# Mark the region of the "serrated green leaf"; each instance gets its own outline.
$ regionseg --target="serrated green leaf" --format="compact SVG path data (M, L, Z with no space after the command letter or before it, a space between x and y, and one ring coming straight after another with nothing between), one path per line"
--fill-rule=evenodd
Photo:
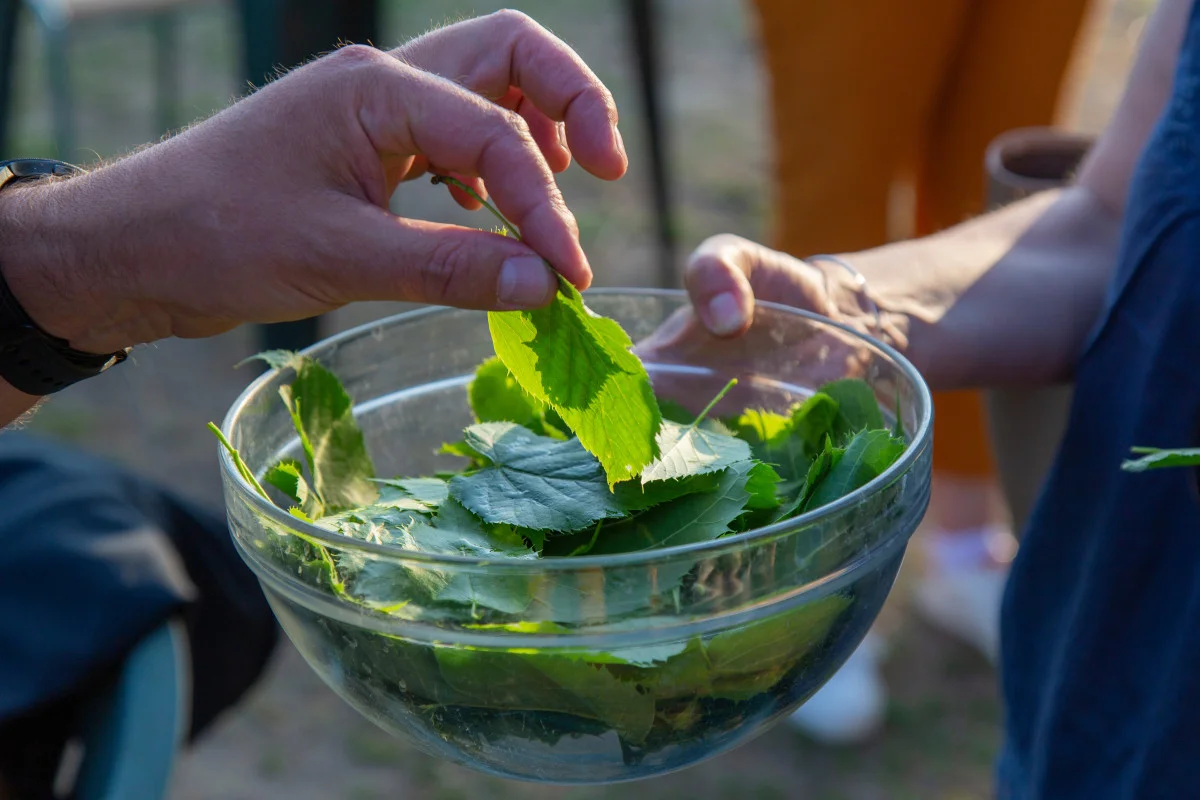
M745 486L753 466L752 462L745 461L734 465L722 473L717 486L710 491L687 495L637 514L625 520L606 525L592 550L592 554L624 553L712 540L728 532L731 523L743 512L751 496Z
M491 465L471 474L455 477L450 482L450 495L488 523L500 523L545 530L571 531L586 527L600 519L624 515L624 511L609 487L599 462L574 439L561 441L539 436L513 423L481 423L466 429L466 442L490 461Z
M273 486L298 505L303 505L308 497L308 486L302 475L300 463L292 459L285 459L268 469L264 476L264 481Z
M323 507L315 493L311 491L302 473L300 463L290 458L271 467L264 475L264 480L282 492L295 503L298 510L309 520L317 518L324 514Z
M275 369L291 369L295 374L294 380L279 391L296 424L310 469L313 488L328 512L370 505L379 493L372 482L374 467L366 449L362 433L353 415L353 402L336 376L311 358L283 351L270 351L256 356Z
M831 437L826 436L823 450L813 459L798 493L790 502L784 504L776 516L775 521L789 518L806 509L810 497L840 459L844 452L841 448L833 447Z
M375 479L374 483L394 489L424 506L431 509L435 509L446 501L449 495L449 489L446 481L435 477L427 478L409 478Z
M884 429L885 426L875 393L866 382L855 378L848 378L831 382L821 387L821 392L832 398L838 404L838 412L833 424L835 443L841 444L860 431L867 430Z
M616 485L613 490L620 507L627 512L644 510L689 494L704 492L714 488L718 485L720 475L716 472L689 475L676 479L655 481L644 484L637 480L628 481Z
M1125 460L1121 466L1122 470L1129 472L1141 472L1153 469L1200 466L1200 448L1170 449L1144 448L1134 448L1132 452L1136 454L1142 454L1140 458Z
M560 291L548 307L531 311L489 313L489 326L497 355L528 395L552 407L588 452L594 454L601 464L610 485L636 476L659 455L656 438L662 418L644 365L631 351L632 341L615 321L595 315L586 307L577 289L562 281Z
M776 490L780 481L780 476L776 470L768 464L756 461L751 468L745 488L750 495L746 508L753 510L776 509L781 504Z
M749 460L752 455L748 443L738 438L709 431L693 425L684 426L669 421L662 423L658 437L660 456L642 471L641 480L643 486L652 482L684 478L689 476L719 472L736 463Z
M881 474L898 458L905 448L905 442L895 439L886 428L861 431L848 444L843 455L832 467L826 476L815 489L804 506L805 510L818 508L834 501L865 485Z

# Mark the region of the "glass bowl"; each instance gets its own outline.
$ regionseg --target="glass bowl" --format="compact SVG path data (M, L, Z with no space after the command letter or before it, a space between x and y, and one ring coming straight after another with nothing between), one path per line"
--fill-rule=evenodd
M309 664L340 696L379 726L438 756L506 778L559 783L603 783L646 778L682 768L743 743L801 704L831 676L863 639L892 586L909 539L926 510L930 490L932 408L928 389L912 366L889 347L815 315L785 307L759 303L751 333L733 342L711 339L696 327L683 292L609 289L585 295L592 310L619 321L638 345L660 395L698 410L733 376L740 381L725 410L753 406L782 411L830 379L856 375L873 387L886 418L903 430L909 447L883 475L838 501L782 523L714 541L615 555L508 560L422 554L352 538L302 522L257 496L224 452L220 454L229 522L239 552L257 576L285 632ZM334 336L306 351L341 378L353 401L379 476L418 476L456 467L456 461L434 452L472 422L465 389L477 365L493 354L485 313L438 308L399 315ZM222 428L254 473L299 452L299 443L277 390L291 377L272 370L255 381L232 407ZM375 582L371 608L355 600L356 586L339 583L338 565L353 565L358 576L366 563ZM503 609L471 605L478 592L524 598ZM429 583L455 588L430 600ZM378 602L380 584L389 587L389 602Z

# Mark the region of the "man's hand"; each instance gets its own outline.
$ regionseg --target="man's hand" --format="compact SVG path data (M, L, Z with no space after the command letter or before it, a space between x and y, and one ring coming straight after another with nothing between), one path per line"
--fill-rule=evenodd
M621 177L627 165L610 92L568 47L523 14L503 12L434 31L389 54L363 46L348 46L298 69L186 132L82 177L0 192L0 265L15 294L36 322L81 350L100 353L169 336L195 337L216 334L243 322L276 322L312 316L359 300L403 300L488 309L540 307L553 297L557 280L542 258L569 281L585 289L593 277L553 174L575 158L584 169L606 180ZM387 202L399 182L428 170L454 175L485 192L521 231L523 242L484 231L396 217Z

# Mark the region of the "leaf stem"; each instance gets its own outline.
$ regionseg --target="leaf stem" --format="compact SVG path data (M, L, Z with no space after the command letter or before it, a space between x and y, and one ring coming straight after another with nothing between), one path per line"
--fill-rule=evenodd
M711 411L720 401L738 382L735 377L727 383L699 414L688 428L695 428L704 420Z
M433 175L431 181L434 185L445 184L455 186L469 195L495 216L506 230L518 241L522 241L522 237L516 227L509 222L498 210L495 206L483 198L472 188L461 181L450 176L438 175Z
M592 550L597 542L599 533L604 522L602 518L597 523L594 529L593 534L589 542L578 547L567 555L570 557L584 555Z
M271 502L270 498L243 460L238 451L228 440L217 426L210 421L207 426L215 435L228 452L240 474L252 485L263 498Z

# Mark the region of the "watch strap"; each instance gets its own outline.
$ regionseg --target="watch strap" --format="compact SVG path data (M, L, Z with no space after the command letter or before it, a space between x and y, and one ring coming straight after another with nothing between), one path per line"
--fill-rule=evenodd
M0 377L21 392L35 396L52 394L84 379L98 375L128 356L130 349L108 354L87 353L72 348L68 342L45 331L33 321L12 292L0 267ZM0 191L16 183L50 177L82 174L82 170L69 164L45 159L15 159L0 163Z

